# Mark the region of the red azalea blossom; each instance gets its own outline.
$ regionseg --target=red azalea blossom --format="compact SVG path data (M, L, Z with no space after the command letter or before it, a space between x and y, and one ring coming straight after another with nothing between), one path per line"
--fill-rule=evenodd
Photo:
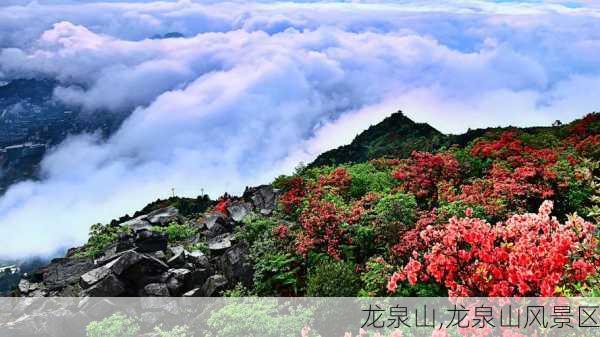
M540 208L538 214L514 215L505 222L492 225L478 218L453 218L446 224L434 229L429 227L423 231L424 237L428 237L428 247L421 262L411 259L401 273L412 285L425 275L446 286L451 296L552 296L556 294L556 288L562 284L584 280L589 276L598 273L599 261L595 254L598 244L595 234L595 226L574 215L563 225L549 215L553 206L552 202L545 201ZM577 256L586 256L586 260L579 259L573 260ZM388 289L395 289L394 284L388 284Z

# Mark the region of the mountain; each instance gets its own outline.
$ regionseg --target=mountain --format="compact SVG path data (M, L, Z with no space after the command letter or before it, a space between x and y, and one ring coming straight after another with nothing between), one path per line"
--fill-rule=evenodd
M447 135L442 133L426 123L416 123L407 117L400 110L377 124L372 126L357 136L350 144L341 146L335 149L324 152L307 166L314 167L329 165L337 165L345 163L359 163L378 158L406 158L414 151L421 151L434 152L444 147L455 145L464 147L474 140L487 134L497 133L513 129L526 133L533 134L544 132L558 132L562 128L542 127L516 128L512 127L500 127L470 130L462 134L454 135Z
M78 107L70 107L53 98L54 89L61 84L53 79L15 79L7 82L3 82L0 86L0 194L11 185L21 180L37 178L40 163L46 151L64 140L69 135L100 130L102 135L107 136L116 130L127 114L123 113L110 113L103 111L92 114L84 112Z
M142 210L109 223L92 225L87 244L69 250L66 255L22 277L14 294L22 296L340 296L547 296L600 296L600 174L600 114L594 113L568 124L549 127L475 129L461 135L444 135L427 124L417 124L398 112L357 136L351 144L322 154L315 162L290 176L281 176L270 184L247 188L242 196L225 195L214 202L207 197L159 199ZM534 275L523 281L516 275Z
M336 149L328 151L320 155L308 166L313 167L327 165L334 165L351 162L364 162L370 159L382 157L398 157L402 158L406 157L415 150L426 151L433 151L448 143L449 138L434 128L427 124L414 122L398 111L385 119L377 125L372 126L357 136L350 144L342 146Z

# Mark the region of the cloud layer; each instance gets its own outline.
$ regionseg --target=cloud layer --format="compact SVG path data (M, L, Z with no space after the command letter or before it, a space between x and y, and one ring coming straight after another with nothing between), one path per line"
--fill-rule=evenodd
M91 223L104 222L139 208L175 188L180 195L196 195L203 189L216 197L224 192L239 193L247 185L262 183L281 173L288 173L300 161L309 161L323 151L348 142L360 131L400 108L417 121L429 122L443 132L461 132L470 127L548 124L557 119L567 121L597 109L600 101L600 11L590 7L532 3L502 4L474 1L456 2L348 3L197 3L192 1L136 3L78 1L48 4L17 1L0 11L0 80L24 77L51 77L61 81L54 98L96 113L102 109L132 112L119 130L106 141L92 135L73 136L51 152L42 163L43 179L16 184L0 200L0 257L50 253L58 247L83 243ZM187 37L152 41L149 36L179 31Z

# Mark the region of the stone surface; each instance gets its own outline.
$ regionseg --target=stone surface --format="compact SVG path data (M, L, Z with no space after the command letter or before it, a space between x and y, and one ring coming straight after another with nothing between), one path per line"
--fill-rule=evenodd
M151 283L144 286L143 291L146 296L163 297L170 296L169 289L168 289L166 284L162 283Z
M251 210L251 205L247 203L243 202L233 202L227 209L232 219L237 222L241 222L244 218L247 214L248 215Z
M208 241L208 248L211 252L218 253L222 252L231 247L232 243L233 235L229 233L225 233L225 234L220 235L209 240Z
M154 283L163 281L163 273L169 269L165 263L151 256L132 252L138 255L131 254L125 255L118 260L112 267L113 272L138 287L142 287L150 283Z
M54 259L47 267L43 275L43 281L50 290L62 288L70 284L73 284L78 282L81 275L82 275L95 267L91 258L60 258L58 259Z
M147 230L143 230L136 233L135 242L136 249L140 252L148 253L151 252L162 251L166 249L168 245L168 236L164 233L156 232Z
M226 278L233 283L241 282L246 286L251 286L253 278L253 267L248 257L249 251L248 245L244 242L240 242L226 251L220 258L220 266Z
M216 212L206 216L203 223L203 228L209 230L210 230L218 223L224 224L226 221L226 216L221 213L217 212Z
M167 282L167 286L169 291L172 296L179 296L184 292L192 288L193 283L192 274L191 270L181 268L181 269L170 270L170 276Z
M186 257L187 253L184 248L183 246L176 246L174 247L170 247L169 249L172 255L172 256L167 262L167 264L171 267L178 267L184 265L186 261Z
M274 189L271 185L263 185L251 188L247 188L244 194L244 198L248 199L248 198L252 201L252 205L262 214L267 215L271 214L275 209L277 205L277 199L279 191Z
M202 289L200 288L195 288L187 292L182 295L184 297L201 297L203 296Z
M39 289L40 288L40 284L36 283L32 283L28 280L24 279L21 279L18 285L18 289L20 293L25 295L35 291Z
M152 225L146 219L145 221L146 216L144 215L125 222L120 224L121 227L125 227L125 226L129 228L135 232L142 230L148 230L150 229Z
M166 226L173 222L180 222L181 218L178 209L173 206L168 207L156 210L146 215L146 219L150 224L155 225Z
M120 280L113 274L109 274L96 283L91 287L83 291L83 296L100 297L115 297L120 295L124 293L126 289L124 283Z
M211 297L220 295L221 292L226 289L228 282L226 278L222 275L218 274L212 276L208 278L202 287L202 292L204 296Z
M198 251L189 252L186 257L186 260L191 263L194 267L207 268L208 268L209 264L209 260L207 256L202 252L198 250Z

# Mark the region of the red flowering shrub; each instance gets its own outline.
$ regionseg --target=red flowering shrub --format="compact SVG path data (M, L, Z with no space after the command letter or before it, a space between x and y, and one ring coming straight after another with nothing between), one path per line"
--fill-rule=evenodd
M414 151L409 159L403 162L397 170L393 174L394 177L402 182L404 189L413 193L416 197L420 198L431 197L435 198L436 187L437 183L443 180L449 180L457 178L459 170L459 163L451 154L447 153L431 154L432 153Z
M332 202L320 200L316 198L312 198L309 202L309 206L300 214L300 223L304 231L297 236L297 250L299 254L306 255L309 250L318 248L326 252L334 258L340 258L339 246L341 242L344 231L340 226L344 221L345 217L344 212L335 206Z
M563 224L550 216L553 205L549 200L541 205L538 214L514 215L505 222L492 225L478 218L452 218L447 224L437 227L429 226L419 234L428 247L421 255L414 251L413 257L403 269L390 279L387 289L394 290L398 281L406 280L414 286L419 280L425 282L432 279L448 288L449 295L460 296L553 296L558 286L584 280L589 276L598 273L599 261L597 253L598 243L595 236L596 227L575 215Z
M288 183L287 181L286 191L280 198L279 200L285 213L289 214L299 207L302 201L306 194L304 183L304 179L296 176L292 178Z
M229 206L231 202L229 199L225 198L221 198L217 203L214 208L214 210L223 214L227 215L228 213L227 209Z
M350 187L351 182L352 178L346 169L342 167L338 167L332 172L328 175L319 177L318 184L316 188L318 193L322 193L326 191L332 192L341 195L347 192Z

